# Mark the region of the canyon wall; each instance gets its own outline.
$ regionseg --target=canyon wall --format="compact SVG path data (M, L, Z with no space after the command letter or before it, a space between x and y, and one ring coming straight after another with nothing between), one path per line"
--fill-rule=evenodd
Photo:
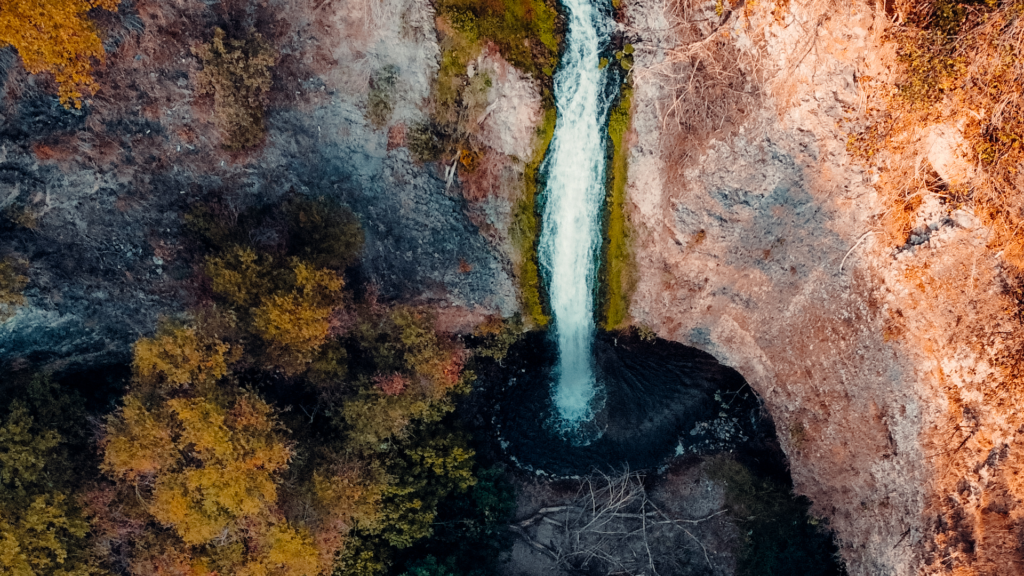
M921 126L898 155L880 154L868 161L849 154L848 143L897 85L895 49L884 37L894 18L876 4L805 1L749 4L724 12L713 2L640 0L627 3L624 32L637 45L629 191L636 283L630 311L635 322L653 328L660 336L704 349L738 370L763 398L789 459L796 490L814 500L813 510L835 530L851 574L1012 574L1020 570L1017 404L1002 367L1016 354L1015 334L1019 333L1006 265L986 240L990 233L966 203L958 206L923 187L909 191L922 199L908 215L911 234L894 238L880 222L894 208L878 190L879 174L901 168L922 172L932 168L947 180L970 172L972 162L960 151L955 126Z

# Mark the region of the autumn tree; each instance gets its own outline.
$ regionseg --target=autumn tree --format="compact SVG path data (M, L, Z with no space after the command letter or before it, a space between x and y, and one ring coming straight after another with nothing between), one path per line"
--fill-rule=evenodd
M280 484L295 453L273 407L255 393L234 383L230 373L231 347L204 333L202 325L169 327L135 345L135 382L117 412L108 418L102 443L103 469L114 482L107 495L96 495L96 502L118 502L128 513L102 530L107 549L128 548L126 563L133 574L146 574L160 571L252 575L310 576L328 571L346 533L359 517L372 514L373 494L362 487L358 470L339 473L324 465L293 491L304 503L301 518L289 518L284 510L298 507L281 500Z
M79 510L73 494L54 485L60 483L60 473L55 473L54 467L62 465L55 453L63 438L56 431L39 426L23 402L14 401L7 416L0 419L0 573L18 576L50 575L57 576L86 576L100 572L86 553L85 539L90 527Z
M214 291L239 313L246 323L248 329L265 343L268 363L275 364L289 373L299 372L313 359L330 334L332 316L339 307L343 281L336 273L328 269L316 268L297 258L290 259L287 264L247 247L235 246L220 255L208 257L206 269Z
M51 72L59 86L60 101L66 107L80 108L83 95L95 93L97 87L92 75L94 60L102 63L106 59L103 45L95 25L88 17L88 11L95 8L117 11L118 0L5 0L0 6L0 45L12 45L21 57L26 70L31 74Z
M433 319L426 311L406 306L397 306L388 310L364 310L362 320L355 332L364 358L372 367L372 376L363 374L363 383L357 395L346 402L340 412L346 424L349 444L356 450L371 452L403 438L409 426L417 422L436 422L453 410L453 392L467 390L473 375L463 371L465 350L453 341L437 333L432 326Z

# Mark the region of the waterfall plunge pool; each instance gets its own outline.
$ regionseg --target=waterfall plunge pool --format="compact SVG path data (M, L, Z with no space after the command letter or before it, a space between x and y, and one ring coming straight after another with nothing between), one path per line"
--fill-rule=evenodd
M730 451L748 464L770 474L786 474L785 458L778 444L773 423L756 394L746 384L741 375L703 351L659 338L649 342L630 334L598 333L593 344L593 366L600 393L592 404L592 419L573 430L560 425L560 412L551 393L557 361L557 344L544 332L530 332L512 348L501 365L491 365L479 374L481 385L474 394L475 421L487 428L497 459L510 460L522 468L559 477L586 475L596 470L609 472L658 468L678 456L701 456Z

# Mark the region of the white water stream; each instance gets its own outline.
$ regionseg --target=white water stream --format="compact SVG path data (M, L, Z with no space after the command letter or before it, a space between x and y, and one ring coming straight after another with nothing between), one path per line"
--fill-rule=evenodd
M555 373L554 402L561 418L571 424L589 419L596 390L592 353L595 326L593 309L597 256L601 241L600 214L604 197L605 150L601 127L605 114L602 99L605 72L599 65L599 49L605 35L603 17L588 0L563 0L568 19L568 30L562 64L554 80L554 93L558 116L547 158L547 182L539 243L539 259L548 283L548 291L559 355Z

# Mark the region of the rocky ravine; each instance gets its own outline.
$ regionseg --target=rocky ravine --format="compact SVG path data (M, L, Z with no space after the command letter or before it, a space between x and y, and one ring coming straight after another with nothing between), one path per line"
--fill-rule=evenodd
M882 165L864 166L846 153L847 128L862 121L871 95L863 83L892 87L895 50L881 40L890 21L877 4L798 1L773 11L771 2L716 17L714 2L641 0L628 3L626 31L638 44L629 197L638 278L630 312L636 322L650 326L662 336L707 350L738 370L765 399L789 458L796 488L835 529L851 574L1011 574L1020 569L1019 521L1020 497L1014 479L1020 457L1016 403L991 395L1001 382L997 364L1017 326L1011 316L1005 268L967 206L956 211L928 192L913 218L918 231L898 246L885 241L877 220L888 208L873 188ZM956 143L941 130L923 129L910 155L943 175L959 171Z

